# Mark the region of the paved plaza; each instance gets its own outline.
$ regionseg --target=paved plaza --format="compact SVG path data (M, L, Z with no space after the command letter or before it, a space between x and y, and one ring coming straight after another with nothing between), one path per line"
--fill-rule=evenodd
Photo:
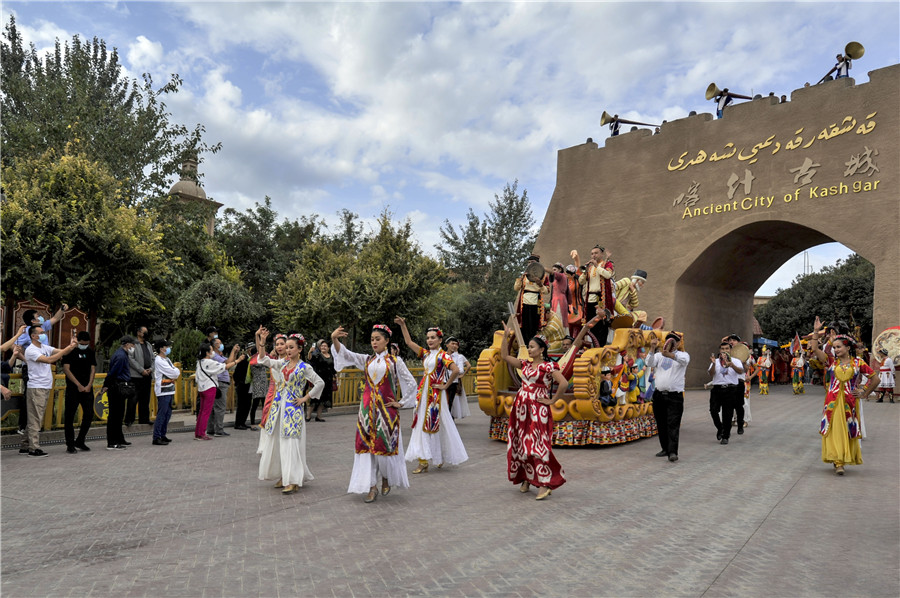
M25 458L10 449L2 452L2 596L49 596L408 596L899 596L900 587L900 404L864 404L868 437L862 447L865 463L838 479L820 459L821 386L798 398L782 385L766 397L752 395L752 426L726 446L718 445L708 413L708 394L697 390L687 393L679 462L653 457L659 446L655 437L617 447L556 449L569 481L542 503L505 481L505 444L488 439L488 418L471 402L472 416L457 424L471 459L465 464L410 477L412 487L364 505L362 496L346 494L353 454L355 416L338 414L308 426L308 462L316 479L289 497L256 479L258 432L230 430L231 437L195 443L190 433L172 434L171 446L151 446L149 436L135 436L128 451L105 451L105 441L95 439L92 452L67 455L63 444L46 447L50 458ZM413 410L403 410L405 442Z

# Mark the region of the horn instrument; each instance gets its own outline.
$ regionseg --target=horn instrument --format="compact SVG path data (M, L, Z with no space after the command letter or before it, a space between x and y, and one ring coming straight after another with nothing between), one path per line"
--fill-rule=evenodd
M858 42L853 41L848 43L845 47L845 54L850 58L854 60L861 58L865 54L865 49L863 45Z
M714 82L707 87L705 94L706 100L711 100L715 97L726 92L718 88ZM728 95L741 99L752 100L752 97L746 95L738 94L727 90Z
M628 124L645 126L654 127L658 127L662 125L658 125L622 119L615 116L610 116L605 110L601 116L600 125L604 126L613 122L617 121L622 124Z

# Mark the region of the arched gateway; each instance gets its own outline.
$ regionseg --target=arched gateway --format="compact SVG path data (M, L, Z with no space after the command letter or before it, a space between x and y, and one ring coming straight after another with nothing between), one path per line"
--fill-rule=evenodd
M760 285L789 258L809 247L837 240L875 264L874 334L900 322L900 98L900 64L869 72L870 82L858 85L846 78L794 91L788 103L769 96L727 108L722 120L705 113L665 124L657 136L644 129L608 139L604 149L592 142L559 151L557 183L534 250L545 263L570 262L569 251L576 248L583 257L598 242L612 252L617 277L630 276L637 267L650 273L639 299L651 318L665 315L668 328L685 332L689 350L697 357L705 356L730 331L750 339L753 295ZM707 359L693 359L686 382L694 387L707 380Z

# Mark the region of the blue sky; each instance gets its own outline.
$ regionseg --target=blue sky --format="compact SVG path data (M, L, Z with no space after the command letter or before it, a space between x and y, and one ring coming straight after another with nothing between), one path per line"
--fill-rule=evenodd
M149 71L158 83L177 72L184 80L184 89L167 103L177 122L206 125L208 142L222 141L223 150L202 164L208 196L239 210L269 195L279 213L290 218L316 213L334 225L338 209L349 208L370 223L385 206L399 218L411 218L422 248L432 252L444 219L461 224L469 207L480 215L508 180L527 190L539 222L555 187L557 151L592 138L602 143L609 132L598 124L603 110L644 123L678 119L692 111L713 112L702 94L711 80L748 93L786 94L823 76L847 41L861 41L867 52L850 73L860 82L868 81L867 71L900 62L900 5L896 2L791 3L707 2L448 3L92 2L5 2L2 6L3 19L14 13L22 34L40 50L51 48L55 38L99 37L117 48L130 77ZM802 254L787 262L758 292L765 295L787 286L802 269ZM831 244L809 250L810 265L816 270L850 253L843 245Z

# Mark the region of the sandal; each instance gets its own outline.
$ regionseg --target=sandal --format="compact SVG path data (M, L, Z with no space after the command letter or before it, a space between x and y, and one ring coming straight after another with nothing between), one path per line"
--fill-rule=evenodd
M275 483L274 488L279 489L284 488L284 486L280 477L279 480Z
M420 461L419 463L419 467L411 472L414 474L419 474L427 472L429 465L427 461L424 462Z
M527 481L523 481L520 487L520 491L521 493L525 493L529 492L530 488L530 483Z
M552 490L548 487L544 487L539 493L536 497L536 500L543 500L552 494Z
M290 484L292 485L285 486L282 491L282 494L286 495L295 493L298 489L298 486L294 484Z
M373 486L364 500L365 503L370 503L374 502L377 498L378 494L377 492L377 488Z
M386 479L383 479L382 484L381 495L386 496L390 493L391 489L391 488L390 484L389 486Z

